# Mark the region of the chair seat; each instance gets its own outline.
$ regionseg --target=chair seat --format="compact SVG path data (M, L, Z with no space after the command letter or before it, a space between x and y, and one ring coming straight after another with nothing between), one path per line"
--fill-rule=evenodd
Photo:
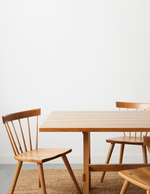
M71 149L64 149L54 148L56 149L52 148L48 148L46 149L35 149L31 151L24 152L16 156L14 156L15 159L21 161L31 162L36 163L41 163L57 158L62 156L62 155L70 153L73 150Z
M142 167L144 168L140 168L131 170L120 171L119 174L121 177L136 185L137 185L146 190L150 190L150 167Z
M108 139L106 139L106 142L111 143L116 143L123 144L121 143L127 144L142 145L143 145L143 138L137 137L133 137L125 136L127 137L122 136L120 137L116 137Z

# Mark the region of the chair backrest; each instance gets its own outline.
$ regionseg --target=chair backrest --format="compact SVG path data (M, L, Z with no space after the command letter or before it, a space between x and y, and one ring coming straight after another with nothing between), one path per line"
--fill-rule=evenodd
M22 126L21 121L25 119L26 120L27 120L28 135L29 139L30 150L32 150L32 144L31 133L29 119L31 117L37 117L36 122L35 128L36 130L36 144L35 148L38 149L38 117L41 113L41 109L33 109L35 110L30 110L14 113L4 116L2 116L2 119L6 129L11 145L15 156L21 154L19 153L23 153L23 150L21 146L21 139L22 139L22 143L24 146L24 151L26 152L28 151L27 146L24 135ZM16 124L18 129L19 127L20 129L20 133L21 137L20 139L18 134L19 132L17 129L16 131ZM18 126L17 123L17 121L18 122ZM15 121L15 125L14 123ZM10 124L11 122L11 126Z
M137 109L140 109L146 111L146 110L150 110L150 103L138 103L124 102L116 102L116 107L120 109L118 110L121 110L121 108L126 108L127 110L131 109L135 109L137 112ZM142 132L140 132L140 136L142 139ZM131 137L131 132L129 132L129 136ZM126 132L123 132L124 136L126 136L125 133ZM137 134L135 131L135 136L136 138L136 134ZM147 135L147 132L144 134Z

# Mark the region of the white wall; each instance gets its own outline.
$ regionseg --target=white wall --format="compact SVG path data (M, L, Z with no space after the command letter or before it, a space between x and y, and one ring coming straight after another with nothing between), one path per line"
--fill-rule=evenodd
M149 85L150 81L150 0L128 0L124 1L116 0L72 0L57 0L53 1L31 0L21 1L23 0L0 0L0 116L10 113L23 110L41 107L42 113L39 123L40 125L53 110L116 110L115 105L115 101L150 102L150 89ZM68 147L74 149L70 156L71 163L82 163L82 133L40 133L40 147ZM93 162L103 161L104 162L109 145L105 143L105 139L119 134L105 133L92 133L92 146ZM14 162L11 148L4 126L0 120L0 163L10 163ZM135 148L137 156L137 160L140 161L141 153L141 149ZM129 157L133 149L127 148L126 153ZM117 158L119 149L114 150Z

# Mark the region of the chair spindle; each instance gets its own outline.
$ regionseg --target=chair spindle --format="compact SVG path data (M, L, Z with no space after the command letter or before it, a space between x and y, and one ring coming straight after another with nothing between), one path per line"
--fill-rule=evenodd
M10 136L8 129L6 124L4 124L5 128L9 138L13 151L15 156L17 156L16 152L14 148L13 143Z
M28 128L29 136L30 149L31 150L32 150L32 146L31 139L30 129L29 118L27 117Z
M131 137L131 132L129 132L129 137ZM128 112L128 107L127 110Z
M135 137L136 139L136 134L137 134L135 131ZM137 112L137 107L136 110Z
M146 131L145 136L147 136L148 132L147 133Z
M18 155L19 153L19 152L14 139L12 134L8 123L7 122L7 127L11 138L14 146L17 153Z
M36 122L37 120L36 125L36 149L38 149L38 117L37 115L37 119Z
M131 137L131 132L129 132L129 137Z
M15 133L18 144L19 148L21 152L22 153L23 153L22 148L17 135L13 121L11 121L13 129L14 129L14 133Z
M123 134L125 138L126 136L125 132L124 131ZM121 110L119 107L119 112Z
M27 149L24 136L21 124L20 119L18 119L19 124L20 128L23 141L25 151L27 152Z

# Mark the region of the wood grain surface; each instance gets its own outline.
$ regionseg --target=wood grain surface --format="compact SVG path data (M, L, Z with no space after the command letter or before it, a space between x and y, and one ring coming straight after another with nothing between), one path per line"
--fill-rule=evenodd
M41 132L46 132L50 131L55 132L107 132L138 131L150 131L150 111L53 111L40 127L39 130Z

